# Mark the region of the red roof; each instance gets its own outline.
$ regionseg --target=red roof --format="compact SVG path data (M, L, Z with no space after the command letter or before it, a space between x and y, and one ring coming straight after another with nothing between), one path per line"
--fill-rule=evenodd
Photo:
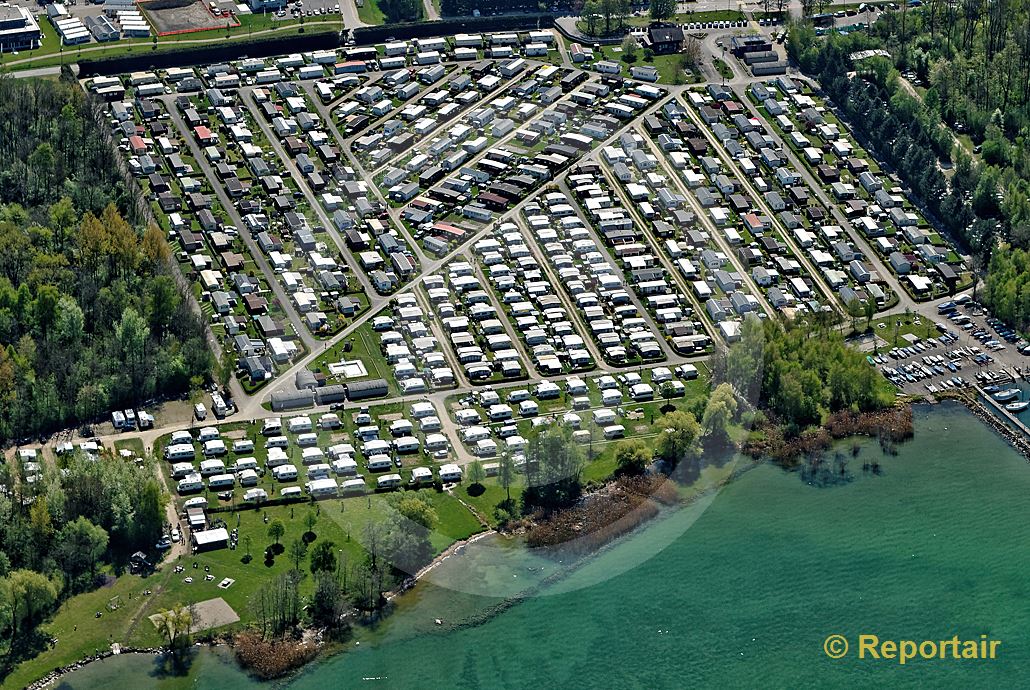
M460 237L464 235L465 231L452 225L442 222L438 222L433 224L433 230L453 237Z
M137 135L129 136L129 143L130 147L134 150L138 150L145 149L146 145L141 137Z
M194 128L194 132L196 137L200 140L204 140L209 139L213 136L211 130L206 126L201 125Z

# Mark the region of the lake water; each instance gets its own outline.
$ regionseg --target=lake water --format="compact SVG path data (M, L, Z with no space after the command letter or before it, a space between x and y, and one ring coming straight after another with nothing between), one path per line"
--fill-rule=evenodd
M314 665L286 684L291 688L354 687L364 682L391 687L452 688L761 686L794 688L839 686L1026 687L1030 684L1030 464L960 406L943 405L916 409L916 438L885 459L875 443L867 443L849 466L855 481L828 488L807 487L797 475L766 465L750 471L712 498L670 513L609 548L556 582L551 582L564 565L495 540L471 546L442 565L428 582L402 598L398 611L377 629L366 632L344 653ZM64 688L154 687L243 688L256 685L220 653L201 652L187 678L160 678L148 657L121 657L89 666L64 678ZM914 660L906 664L855 658L858 634L876 634L882 639L978 639L982 633L1002 642L997 660ZM832 660L823 653L823 640L834 632L848 637L853 649L844 659ZM882 474L863 472L862 461L880 460Z

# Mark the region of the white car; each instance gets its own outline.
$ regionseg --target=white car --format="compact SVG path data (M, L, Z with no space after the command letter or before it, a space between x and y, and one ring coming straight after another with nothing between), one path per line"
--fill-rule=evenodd
M181 541L181 534L178 528L174 528L171 533L171 541L177 543Z

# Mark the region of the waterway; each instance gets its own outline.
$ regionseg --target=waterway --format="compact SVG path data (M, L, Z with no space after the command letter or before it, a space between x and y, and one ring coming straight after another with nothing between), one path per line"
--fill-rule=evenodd
M714 496L670 512L567 573L566 565L498 539L475 543L442 564L425 583L401 598L397 612L377 628L360 634L344 653L314 664L284 685L297 689L356 686L366 681L397 688L664 687L712 686L815 687L1028 687L1030 678L1030 464L958 404L916 408L916 437L888 458L870 441L848 465L853 481L820 489L803 483L799 475L764 465L748 472ZM90 665L65 677L59 687L80 690L116 687L185 687L227 690L257 686L221 652L202 651L185 677L161 676L151 657L125 656ZM979 639L982 634L1001 641L995 660L912 660L903 666L894 661L857 658L857 636L871 633L883 639ZM828 659L822 644L829 634L843 634L852 645L847 657ZM880 473L862 470L862 464L876 460Z

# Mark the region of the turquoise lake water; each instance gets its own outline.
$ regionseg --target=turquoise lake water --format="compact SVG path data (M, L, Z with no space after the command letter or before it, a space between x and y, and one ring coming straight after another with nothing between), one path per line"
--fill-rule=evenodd
M283 686L300 689L370 685L401 688L678 687L1028 687L1030 676L1030 464L960 406L917 407L915 440L899 446L897 457L883 457L876 443L867 443L849 466L855 481L828 488L807 487L798 476L767 465L751 470L712 498L670 513L612 546L555 583L539 583L566 566L497 540L471 546L445 563L401 602L396 613L377 629L362 633L345 653L315 664ZM246 688L257 685L216 651L199 654L187 678L160 678L150 657L118 657L66 676L61 687L79 689L134 687ZM997 660L914 660L906 664L855 658L858 634L876 634L882 639L978 639L983 633L1001 642ZM852 643L851 653L837 661L825 656L822 643L829 634L842 634ZM882 474L863 472L862 461L880 460Z

